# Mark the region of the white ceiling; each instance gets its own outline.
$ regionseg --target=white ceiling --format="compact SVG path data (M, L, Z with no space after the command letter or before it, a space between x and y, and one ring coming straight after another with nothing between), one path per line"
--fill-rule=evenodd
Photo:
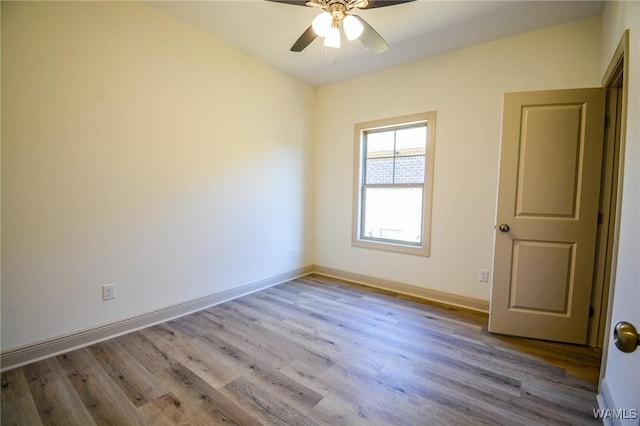
M381 8L355 11L380 33L390 46L389 50L378 55L354 42L344 41L340 50L324 48L319 38L302 52L295 53L288 50L319 12L316 8L296 6L259 0L236 0L230 1L212 0L207 1L151 1L151 5L257 58L286 73L315 86L320 86L472 45L548 26L601 14L604 1L443 1L423 0Z

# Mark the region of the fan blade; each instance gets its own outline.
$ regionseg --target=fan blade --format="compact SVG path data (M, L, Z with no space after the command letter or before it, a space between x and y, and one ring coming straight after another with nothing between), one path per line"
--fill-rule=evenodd
M316 39L317 35L311 25L298 39L293 45L290 50L294 52L299 52L303 50L312 42Z
M385 40L380 35L376 30L372 27L362 18L356 15L351 15L359 21L363 26L363 32L359 38L363 43L366 46L371 49L378 54L386 51L389 47Z
M302 6L306 6L307 4L307 0L267 0L265 1L280 3L293 5Z
M369 5L368 3L367 7L361 9L368 9L384 7L396 5L416 1L414 0L369 0Z

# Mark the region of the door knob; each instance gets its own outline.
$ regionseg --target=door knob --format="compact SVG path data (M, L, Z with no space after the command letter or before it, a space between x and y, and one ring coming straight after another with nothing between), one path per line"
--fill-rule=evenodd
M505 224L501 224L500 226L499 224L499 230L502 232L509 232L510 228L509 225Z
M632 353L640 344L640 337L634 325L625 321L623 321L616 324L614 330L614 343L619 350L626 353Z

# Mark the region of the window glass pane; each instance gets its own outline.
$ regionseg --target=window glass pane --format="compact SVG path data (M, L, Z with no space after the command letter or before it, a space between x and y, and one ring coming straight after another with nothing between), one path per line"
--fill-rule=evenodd
M366 154L367 158L384 157L393 156L394 144L394 131L384 131L380 132L366 132Z
M411 156L397 157L395 160L395 174L394 183L400 184L401 183L424 183L425 169L425 155L417 155L415 156Z
M364 188L364 204L365 202L362 234L362 238L379 238L420 245L422 232L421 226L422 220L423 188Z
M366 161L366 167L365 184L389 184L393 183L394 173L394 157L381 157L379 158L368 158Z
M426 134L427 128L424 124L419 126L401 129L396 130L396 155L400 156L411 155L424 155L426 151Z

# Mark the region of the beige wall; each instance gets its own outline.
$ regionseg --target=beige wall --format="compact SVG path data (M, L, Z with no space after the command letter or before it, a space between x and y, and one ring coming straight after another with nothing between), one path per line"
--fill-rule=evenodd
M492 267L495 210L503 93L513 91L600 86L600 17L595 17L483 44L321 88L317 94L316 131L315 223L314 264L483 300L489 300L490 284L478 282L478 269ZM353 123L432 110L437 111L431 254L429 258L388 253L351 247L353 159Z
M314 89L275 70L146 5L127 2L2 3L2 351L127 318L311 265L312 170ZM117 300L102 302L101 285L116 282Z
M640 149L640 2L606 2L602 19L603 25L601 71L603 76L626 29L629 29L629 40L628 71L625 77L628 82L627 116L623 165L624 169L622 196L620 208L620 234L618 250L618 261L615 267L615 292L612 302L612 324L622 321L629 321L640 329ZM604 383L615 406L609 408L628 409L640 409L640 353L626 354L616 350L612 338L607 348ZM629 420L627 424L637 424L638 420Z

